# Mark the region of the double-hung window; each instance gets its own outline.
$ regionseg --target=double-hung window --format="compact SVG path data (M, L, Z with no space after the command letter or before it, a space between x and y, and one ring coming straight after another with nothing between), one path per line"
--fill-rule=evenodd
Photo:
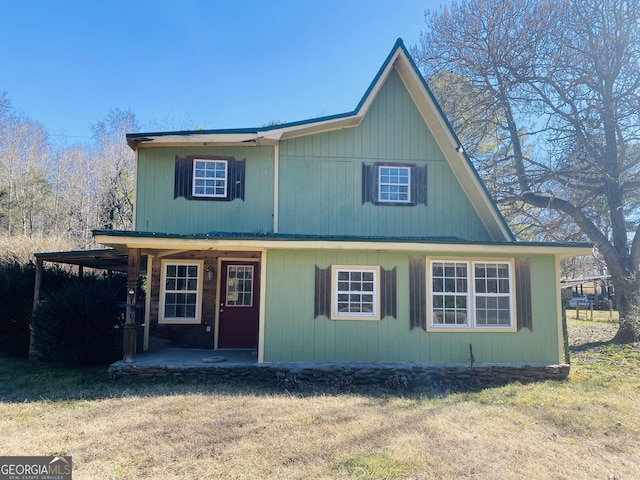
M332 266L332 307L331 318L339 320L380 320L380 306L379 289L380 267L342 266Z
M468 269L468 262L438 261L431 264L432 280L432 321L434 325L461 326L469 326L469 309L470 299Z
M161 295L159 323L200 323L202 279L202 262L174 260L162 261Z
M411 203L411 168L407 166L396 167L394 166L380 166L378 169L378 202L405 203Z
M363 163L362 176L362 203L370 203L380 206L386 206L409 207L421 204L427 206L427 164L422 164L387 162L378 162L371 164Z
M228 176L227 171L227 160L216 160L194 159L193 172L193 184L192 195L195 197L208 197L225 198L227 195Z
M512 291L510 269L510 263L497 263L474 262L475 302L475 321L477 327L510 327L512 323Z
M511 261L485 261L431 260L428 267L430 288L430 330L451 329L449 330L470 329L489 331L514 331L516 327L514 305L513 265Z
M206 155L189 155L185 157L176 156L175 161L174 186L174 198L182 197L188 200L209 201L217 202L222 201L232 201L236 199L244 200L245 190L245 181L246 159L237 160L233 157Z

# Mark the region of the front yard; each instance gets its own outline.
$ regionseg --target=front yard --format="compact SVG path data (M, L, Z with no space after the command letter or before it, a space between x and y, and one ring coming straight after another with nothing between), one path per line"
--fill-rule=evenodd
M105 368L74 370L0 358L0 451L4 455L72 455L75 479L265 478L448 479L561 479L633 479L640 470L640 351L638 345L618 346L607 344L616 328L607 323L570 320L569 326L573 368L568 381L507 386L463 393L419 391L358 391L350 393L312 390L289 391L241 384L206 384L173 382L135 383L109 380Z

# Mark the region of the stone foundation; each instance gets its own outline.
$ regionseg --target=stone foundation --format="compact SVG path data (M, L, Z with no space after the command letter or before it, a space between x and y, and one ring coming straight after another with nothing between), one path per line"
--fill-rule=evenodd
M359 387L384 387L394 389L409 389L419 387L435 388L441 390L454 390L477 387L485 387L515 382L527 383L544 380L565 380L570 372L570 366L566 364L550 365L476 365L472 367L460 365L443 365L412 363L313 363L216 364L172 366L124 364L120 363L109 367L109 374L116 378L144 378L149 379L166 377L186 380L222 382L239 381L291 389L309 386L338 388L344 390Z

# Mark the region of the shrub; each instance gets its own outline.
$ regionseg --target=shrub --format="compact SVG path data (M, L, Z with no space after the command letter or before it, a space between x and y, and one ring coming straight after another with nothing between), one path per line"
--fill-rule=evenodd
M35 269L23 266L16 262L0 264L0 350L4 355L15 356L26 356L28 352L30 331L29 324L33 300Z
M119 338L120 312L117 302L125 292L126 279L121 274L113 277L103 278L88 276L80 280L75 280L59 291L45 294L44 300L32 316L35 333L35 348L43 361L57 361L78 365L87 365L108 363L116 359L118 355L116 347Z
M31 264L22 265L15 261L0 263L0 352L4 355L19 357L27 357L29 348L30 326L32 310L35 278L35 267ZM72 275L67 271L57 267L42 270L42 291L56 291L62 288L71 281Z

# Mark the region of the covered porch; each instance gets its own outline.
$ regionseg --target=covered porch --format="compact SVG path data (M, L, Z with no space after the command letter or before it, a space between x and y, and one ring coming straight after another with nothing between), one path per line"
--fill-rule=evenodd
M86 268L127 273L126 302L124 302L122 362L131 363L174 365L181 362L189 365L214 363L215 359L229 363L254 363L259 360L258 329L261 300L261 279L262 251L205 248L164 248L157 246L142 248L130 248L120 245L118 249L41 253L36 254L36 279L33 308L37 308L40 302L43 264L47 262L75 266L81 278ZM184 320L176 310L185 306L175 299L180 293L174 294L173 304L169 305L168 283L197 282L194 318ZM246 330L239 333L235 327L238 323L238 314L241 310L250 312L251 316L248 335ZM179 272L184 266L196 266L193 280L182 278ZM251 273L250 287L239 292L237 287L242 287ZM223 308L220 298L226 298ZM215 354L220 348L224 355ZM166 313L173 307L173 315ZM174 272L170 273L171 266L175 266ZM227 270L235 277L230 279ZM32 351L34 359L37 352Z

